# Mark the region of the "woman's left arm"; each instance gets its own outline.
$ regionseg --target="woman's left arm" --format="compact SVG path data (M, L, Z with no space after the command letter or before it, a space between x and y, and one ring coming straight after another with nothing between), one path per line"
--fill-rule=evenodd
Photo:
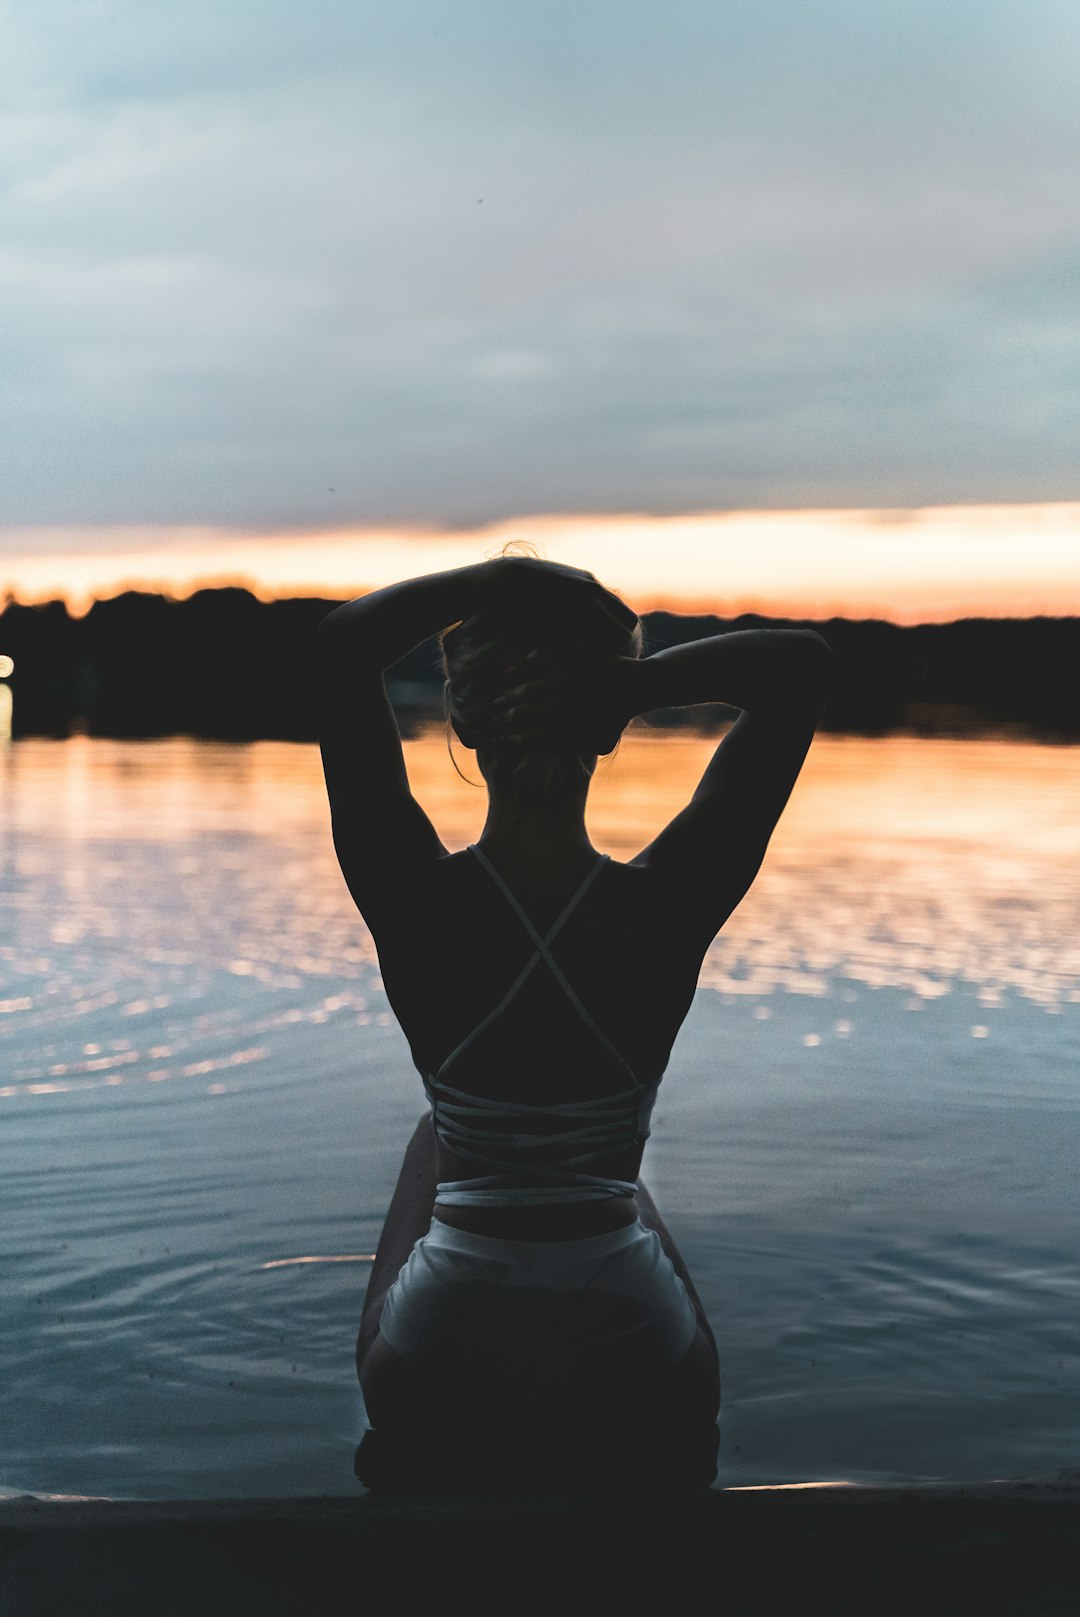
M490 590L495 564L485 562L397 583L344 604L322 621L317 634L320 744L332 818L334 844L345 880L362 913L377 909L413 871L447 852L423 809L411 794L397 724L384 687L383 671L433 635L481 608Z

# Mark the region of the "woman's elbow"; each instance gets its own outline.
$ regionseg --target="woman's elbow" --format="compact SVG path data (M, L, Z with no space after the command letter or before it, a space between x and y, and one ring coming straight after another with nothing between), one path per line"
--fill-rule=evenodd
M807 628L784 628L776 631L782 651L791 673L796 673L801 677L812 677L816 674L827 678L834 661L834 655L828 641L815 630Z
M815 659L823 661L827 665L832 661L833 655L832 649L828 641L816 630L809 628L798 628L789 632L806 648L807 654Z
M792 631L798 638L797 644L791 648L796 652L789 669L791 678L811 706L820 712L825 702L835 675L835 656L829 644L816 630L801 630Z
M824 684L830 679L835 661L834 653L828 641L817 631L810 629L801 629L794 631L799 636L799 666L807 677L815 678Z

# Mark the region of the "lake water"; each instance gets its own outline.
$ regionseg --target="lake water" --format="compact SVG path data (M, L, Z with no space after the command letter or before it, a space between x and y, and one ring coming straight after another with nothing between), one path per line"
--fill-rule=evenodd
M352 1450L365 1424L351 1356L370 1257L422 1090L380 986L374 950L335 869L316 751L306 745L24 740L0 750L0 1491L164 1497L350 1493ZM725 1377L720 1481L987 1479L1060 1474L1080 1453L1080 1277L1076 1263L1080 1114L1080 748L993 740L819 738L755 887L712 949L660 1096L644 1171L692 1269L718 1338ZM590 825L597 847L627 858L685 801L714 743L700 736L633 731L595 784ZM453 847L479 834L484 798L452 773L441 733L406 744L413 787Z

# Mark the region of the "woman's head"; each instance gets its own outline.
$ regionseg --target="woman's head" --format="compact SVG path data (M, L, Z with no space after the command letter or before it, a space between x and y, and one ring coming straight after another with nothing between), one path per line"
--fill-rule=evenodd
M613 646L611 627L597 610L577 610L574 601L532 588L539 562L527 551L529 575L520 590L507 590L498 605L477 613L446 630L440 637L447 719L462 742L475 750L489 786L504 791L525 807L564 797L580 790L592 775L598 754L611 752L617 744L621 727L602 720L578 727L565 719L539 734L517 742L499 733L495 705L518 675L511 677L510 670L530 653L538 653L544 669L567 679L573 691L580 680L582 693L604 658L641 656L641 624L628 610L625 640ZM503 567L521 558L520 552L504 551Z

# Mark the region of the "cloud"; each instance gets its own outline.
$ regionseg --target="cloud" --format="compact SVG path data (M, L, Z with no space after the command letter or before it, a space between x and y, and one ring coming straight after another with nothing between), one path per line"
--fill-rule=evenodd
M916 504L1068 498L1076 487L1077 337L1070 293L1080 261L1080 201L1072 161L1080 119L1080 16L1058 0L952 8L913 0L687 4L665 11L630 0L503 8L478 0L213 6L146 0L20 0L12 13L0 273L8 324L0 367L0 472L7 525L194 524L267 531L397 521L465 526L528 512Z

